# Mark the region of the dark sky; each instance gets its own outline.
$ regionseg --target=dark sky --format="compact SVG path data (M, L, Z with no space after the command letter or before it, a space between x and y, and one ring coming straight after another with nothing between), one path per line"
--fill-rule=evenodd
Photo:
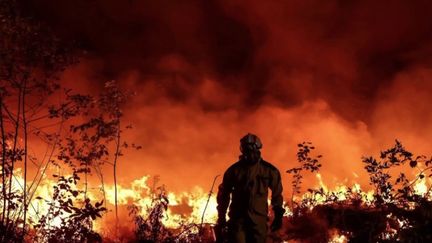
M222 105L201 103L204 110L225 109L235 107L244 110L254 109L263 104L270 103L281 106L292 106L308 100L323 99L331 105L332 109L347 119L368 120L368 115L379 97L380 91L389 87L397 74L418 66L430 67L432 54L432 1L411 1L402 0L386 1L364 0L360 1L344 0L322 1L318 0L262 1L231 0L227 1L169 0L150 1L146 0L77 0L71 1L39 0L28 6L38 19L45 21L62 37L78 40L88 52L87 58L98 61L99 65L94 70L94 75L101 80L117 79L129 71L136 71L143 77L140 82L158 82L166 91L165 95L174 101L183 102L195 94L184 87L197 85L206 77L210 77L227 88L241 94L241 102L232 103L228 100Z

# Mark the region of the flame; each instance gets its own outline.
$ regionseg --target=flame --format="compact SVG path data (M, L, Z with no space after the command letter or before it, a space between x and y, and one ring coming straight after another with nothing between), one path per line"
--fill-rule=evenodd
M167 196L169 203L169 207L166 213L166 217L162 220L164 225L170 228L176 228L182 223L192 223L199 224L203 215L205 206L208 200L210 200L204 215L204 223L215 223L217 219L216 198L214 194L209 197L207 192L199 186L197 186L188 192L186 191L178 193L168 192ZM142 178L132 181L129 187L118 186L118 204L126 206L131 203L135 204L141 208L141 215L145 217L149 213L145 210L151 206L153 201L151 194L151 189L147 183L150 176L143 176ZM114 187L110 185L107 189L107 199L110 204L114 206ZM186 207L190 209L190 213L186 215L174 212L173 208L180 206Z
M416 194L424 196L424 194L425 196L427 192L428 194L428 187L426 183L426 181L425 179L421 179L417 181L416 181L414 185L414 190Z
M181 224L200 224L203 216L204 215L204 223L214 224L217 220L216 199L215 192L210 195L207 190L197 186L188 191L178 192L179 193L169 192L165 195L170 203L162 222L167 228L177 229ZM136 204L141 210L139 214L145 218L148 213L148 208L152 206L153 200L152 190L154 190L149 184L150 176L146 175L133 181L127 185L124 184L118 185L118 205L126 207L131 204ZM346 195L350 192L356 194L366 204L373 200L374 190L363 191L360 184L355 183L350 187L344 184L338 184L332 188L327 185L320 174L316 174L317 184L323 190L324 194L313 194L309 192L305 193L296 199L304 199L314 196L316 204L309 206L312 208L317 205L326 203L329 195L335 196L338 201L347 200ZM29 205L29 221L37 221L40 217L48 212L49 208L47 201L36 198L48 199L52 197L53 189L57 181L45 177L37 189ZM432 180L423 178L416 181L413 185L415 193L422 195L429 193L428 188ZM107 207L112 209L114 206L114 185L105 185ZM17 169L13 183L14 190L22 192L22 186L24 181L21 174L21 169ZM329 241L334 243L347 242L347 237L339 232L335 232ZM100 192L90 191L86 194L93 202L101 200L102 196ZM96 220L94 224L94 230L102 233L104 227L107 222L103 220ZM61 215L51 220L49 226L60 226L61 220ZM292 210L286 202L283 207L286 209L285 216L292 216ZM204 208L208 200L208 206L204 214ZM84 198L81 196L76 199L78 202ZM179 207L188 210L177 210ZM109 211L108 214L113 213ZM430 194L427 195L431 198Z
M169 202L169 207L163 220L163 224L167 227L172 228L176 228L182 223L200 223L204 212L204 207L209 199L208 205L204 217L204 223L215 223L217 219L216 198L214 194L209 197L207 192L202 188L197 186L192 191L177 193L169 192L167 195ZM142 176L144 177L132 181L129 186L118 185L118 206L126 206L132 203L140 207L142 216L145 217L147 213L146 209L152 206L153 199L151 193L151 189L148 184L149 176ZM38 186L33 198L29 204L29 220L36 221L43 215L47 213L49 209L47 202L42 199L48 199L52 197L53 187L57 183L53 180L45 178L42 183ZM20 168L16 172L13 186L17 191L22 192L22 186L24 182ZM106 200L111 208L114 204L114 186L109 184L106 188ZM177 206L187 207L191 210L189 214L176 213L173 209ZM101 200L101 195L97 195L95 192L89 191L86 196L93 201ZM60 215L50 222L50 226L60 226ZM94 226L96 231L102 228L101 222L97 221ZM84 199L81 197L77 197L78 201Z
M326 203L330 195L338 201L343 201L349 199L346 197L349 193L349 189L353 193L357 195L361 201L362 201L366 204L370 204L373 200L375 191L373 190L363 191L360 184L355 182L350 187L347 185L342 183L338 183L333 187L331 188L324 182L320 173L317 173L316 176L318 182L318 186L314 190L319 190L323 193L306 192L301 195L301 197L294 197L298 200L306 200L309 198L313 198L316 204L310 205L309 206L310 209L317 205Z
M336 234L329 240L329 243L344 243L348 242L348 240L346 236L341 234L342 235Z

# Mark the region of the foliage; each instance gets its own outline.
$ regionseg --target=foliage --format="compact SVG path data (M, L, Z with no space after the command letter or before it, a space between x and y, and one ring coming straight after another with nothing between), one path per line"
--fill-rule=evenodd
M163 225L163 219L167 217L166 213L169 203L166 193L165 188L162 186L156 188L153 193L153 199L151 205L147 208L145 217L140 214L141 208L134 204L128 206L129 212L132 217L135 224L135 242L149 243L152 242L160 242L169 243L171 242L182 243L203 242L201 243L214 242L210 235L211 235L211 226L207 224L202 226L194 223L181 222L175 229L170 229Z
M34 226L36 230L36 235L34 239L37 242L87 242L101 242L102 240L99 234L92 230L92 226L94 219L102 217L101 213L105 212L106 208L102 206L104 201L97 202L93 205L88 198L83 197L84 191L75 188L77 183L80 179L76 170L71 177L58 176L58 181L54 188L53 198L47 199L38 198L44 200L49 206L48 213L42 216L41 218ZM81 200L82 205L79 207L73 204Z
M400 142L396 141L395 145L391 148L381 152L380 159L376 159L372 157L364 157L363 162L370 179L370 183L375 189L373 197L370 201L365 200L365 193L358 189L350 188L341 193L327 192L322 188L318 189L308 189L310 196L302 199L293 210L298 212L288 218L288 223L284 236L284 240L295 239L305 242L327 242L334 232L345 235L349 242L428 242L432 241L432 235L429 230L432 226L432 203L430 199L430 187L424 195L415 191L414 184L420 180L424 180L427 172L431 170L431 160L424 156L415 156L404 148ZM406 164L414 170L421 165L424 169L419 169L416 177L410 180L405 173L401 173L393 179L394 170Z
M291 206L294 208L298 208L294 206L295 202L294 199L295 195L300 193L302 181L303 177L302 172L307 171L312 172L310 173L318 172L322 165L319 160L323 156L319 155L315 157L310 157L310 153L315 149L311 142L304 142L298 145L297 160L300 165L297 167L292 168L286 171L288 173L292 175L293 179L291 183L292 187Z
M140 212L141 208L133 204L129 206L129 211L134 220L135 226L135 234L137 242L173 242L173 236L171 232L166 229L162 222L169 203L164 187L158 187L154 195L151 206L147 210L147 217L140 216Z
M21 240L28 230L27 221L27 214L31 199L31 186L27 188L27 176L29 162L44 164L30 155L29 136L36 136L42 139L48 136L36 123L47 116L40 114L45 107L48 97L58 91L60 87L57 81L61 72L68 66L76 63L77 59L72 50L74 43L65 42L56 37L50 30L22 12L20 8L20 2L16 0L0 1L0 122L1 132L1 186L0 204L1 212L0 216L1 242L15 241L19 234ZM22 167L23 184L17 180L17 166Z
M0 242L17 242L29 237L35 232L34 240L52 242L55 237L61 241L80 242L85 239L92 241L100 238L92 229L93 221L106 211L101 202L92 203L88 197L88 179L95 171L101 182L101 189L105 200L104 180L101 167L105 165L113 165L110 161L114 158L114 171L118 156L122 155L121 148L131 147L137 149L142 148L134 144L130 145L124 140L120 145L120 119L122 115L121 107L129 96L118 88L116 81L108 81L98 96L77 94L60 86L59 77L65 69L78 62L78 48L73 41L60 39L48 28L21 10L21 1L16 0L0 1L0 99L0 156L1 160L0 209ZM49 211L43 216L33 205L35 194L41 182L47 178L47 171L54 166L63 173L73 173L69 177L63 174L52 175L58 182L53 187L53 196L49 199L39 199L49 205ZM32 151L46 145L48 153L41 157L33 156ZM28 176L28 166L35 166L34 171L38 171L31 180ZM28 218L29 210L34 211L40 218ZM54 225L50 224L56 219L62 221ZM26 225L30 220L37 221L32 225Z

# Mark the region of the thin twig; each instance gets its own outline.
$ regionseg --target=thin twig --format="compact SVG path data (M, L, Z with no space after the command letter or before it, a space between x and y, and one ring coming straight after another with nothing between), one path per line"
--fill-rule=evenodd
M201 220L200 228L202 228L204 221L205 213L208 206L208 204L213 193L213 189L216 181L217 179L220 175L216 175L214 179L210 190L208 196L205 207L204 208L202 215Z

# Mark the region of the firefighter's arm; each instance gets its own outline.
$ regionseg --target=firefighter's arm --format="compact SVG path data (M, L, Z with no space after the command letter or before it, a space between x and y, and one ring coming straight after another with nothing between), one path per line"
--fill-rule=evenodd
M282 193L283 189L281 179L280 172L277 170L275 170L274 173L272 180L271 186L272 194L271 203L275 218L271 226L272 231L274 231L280 229L282 225L282 218L285 211L283 207L283 198Z
M224 174L222 183L219 185L217 197L218 223L223 223L223 225L226 221L226 214L230 201L230 195L233 189L233 181L232 183L233 177L232 172L229 168Z

